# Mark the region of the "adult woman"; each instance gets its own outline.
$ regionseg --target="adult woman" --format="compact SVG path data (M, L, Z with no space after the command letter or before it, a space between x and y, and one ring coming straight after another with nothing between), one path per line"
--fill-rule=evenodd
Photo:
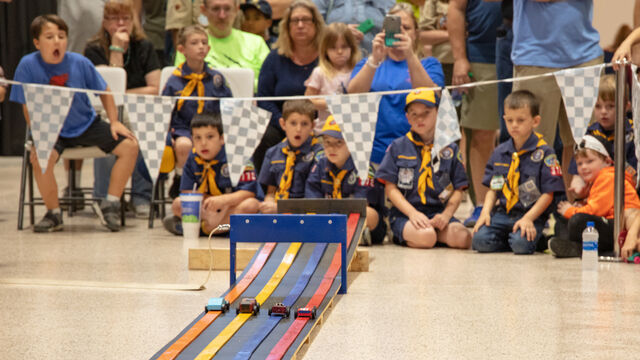
M364 59L357 64L352 73L352 77L347 89L349 93L409 89L421 87L427 87L444 86L444 77L441 65L435 58L431 57L419 60L415 52L415 45L417 33L417 23L412 10L408 4L401 3L393 6L389 11L389 15L398 15L401 20L402 33L395 35L397 40L392 47L385 47L385 36L383 32L377 34L373 40L372 53L368 59ZM406 134L410 127L404 113L406 94L384 95L380 102L371 161L374 165L380 163L388 146L393 140Z
M303 95L305 91L304 83L318 63L318 54L320 37L324 26L324 21L315 5L310 0L295 0L285 12L279 26L280 34L275 46L265 60L260 71L257 93L259 97ZM254 152L253 159L256 170L260 170L266 150L283 139L285 135L278 122L281 115L283 101L259 101L258 106L271 112L271 120L260 143Z
M160 81L161 65L152 44L147 40L137 20L132 1L128 0L109 0L105 3L102 27L96 35L90 39L85 50L85 56L91 60L96 66L105 65L125 68L127 75L127 93L157 95ZM138 217L147 217L149 213L149 207L151 191L151 183L149 175L140 153L135 170L132 176L132 202ZM94 196L100 198L105 196L108 185L108 176L113 165L112 159L107 158L94 160Z

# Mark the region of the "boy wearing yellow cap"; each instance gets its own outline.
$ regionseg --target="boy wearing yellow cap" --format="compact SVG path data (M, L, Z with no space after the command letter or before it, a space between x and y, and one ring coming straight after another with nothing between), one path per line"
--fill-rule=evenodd
M419 89L406 95L406 116L411 127L406 135L393 141L389 147L376 174L376 179L385 184L385 194L392 204L389 220L394 235L393 239L396 244L419 248L431 248L438 242L454 248L469 248L471 240L470 232L453 216L461 201L464 189L469 185L461 159L461 155L455 143L450 144L441 150L437 157L432 158L432 151L437 114L437 99L433 90Z
M559 164L553 149L546 143L542 136L534 131L540 122L539 103L533 94L525 89L510 94L504 101L505 122L510 139L496 147L485 169L483 184L491 189L486 196L481 214L473 230L474 234L472 243L473 249L479 252L489 252L512 251L516 254L533 254L542 236L542 231L549 215L553 208L554 193L564 194L564 185Z
M366 198L372 186L368 186L369 182L363 182L357 175L354 163L339 126L332 115L329 115L319 135L322 136L324 152L324 156L319 159L312 169L305 188L305 198L330 198L335 199L352 198ZM363 245L377 244L382 243L386 232L386 225L383 221L379 221L380 216L372 206L366 206L367 226L363 240Z

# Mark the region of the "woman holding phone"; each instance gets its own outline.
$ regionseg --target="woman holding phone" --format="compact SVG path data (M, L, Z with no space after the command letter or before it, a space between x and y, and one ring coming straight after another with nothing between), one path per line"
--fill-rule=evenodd
M390 46L385 46L385 29L376 35L372 44L372 54L358 63L352 72L351 79L347 89L349 93L354 93L409 89L421 87L433 87L444 86L444 77L441 65L436 58L431 57L420 60L416 53L417 22L410 6L404 2L395 5L389 10L388 19L384 21L390 27L394 27L400 19L400 31L395 34L393 43L387 39ZM388 146L393 140L406 134L411 129L404 112L406 94L383 95L380 102L371 161L375 169L381 161ZM394 32L399 29L389 29Z

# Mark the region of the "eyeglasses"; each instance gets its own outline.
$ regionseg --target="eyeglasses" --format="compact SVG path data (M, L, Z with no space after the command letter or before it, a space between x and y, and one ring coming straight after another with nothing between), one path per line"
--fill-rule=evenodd
M314 19L311 17L302 17L298 18L290 18L290 24L295 25L299 24L297 23L301 23L304 25L308 25L314 22Z
M133 18L129 15L107 15L103 18L107 21L121 21L126 23L131 21L132 19Z

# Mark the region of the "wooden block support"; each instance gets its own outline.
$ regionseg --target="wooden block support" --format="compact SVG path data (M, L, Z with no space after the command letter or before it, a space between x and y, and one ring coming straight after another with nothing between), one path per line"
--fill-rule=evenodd
M210 256L209 249L203 248L190 248L188 255L188 266L190 270L208 270L210 263ZM369 253L368 249L362 249L358 248L350 265L348 270L352 272L369 272ZM213 270L229 270L229 248L212 248L213 258ZM243 270L251 260L258 248L241 248L237 250L236 259L237 271Z

